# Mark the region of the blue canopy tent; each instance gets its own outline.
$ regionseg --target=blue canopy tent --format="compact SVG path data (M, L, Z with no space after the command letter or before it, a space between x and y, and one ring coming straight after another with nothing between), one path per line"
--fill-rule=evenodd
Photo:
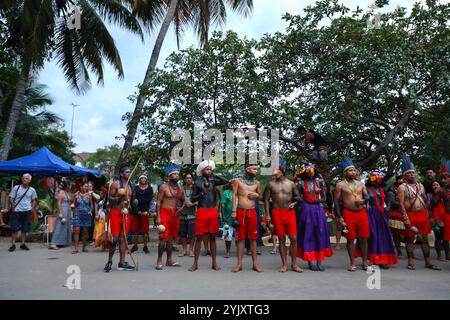
M11 160L0 162L0 173L19 174L29 173L33 175L50 176L64 176L93 174L94 176L99 177L100 173L98 170L82 168L68 163L64 161L51 152L48 148L44 147L29 155Z
M30 155L21 157L11 160L0 162L0 173L13 174L21 174L28 173L32 175L45 176L83 176L89 174L91 174L98 178L101 173L97 170L84 168L67 163L53 153L46 147L43 147ZM53 197L52 206L52 213L54 208L54 199ZM53 192L56 192L56 183L53 187Z

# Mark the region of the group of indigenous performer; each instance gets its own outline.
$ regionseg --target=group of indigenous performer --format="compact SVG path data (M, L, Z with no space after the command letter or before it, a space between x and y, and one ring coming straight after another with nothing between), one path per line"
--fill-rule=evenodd
M138 250L138 235L139 233L143 235L143 241L144 243L143 250L147 255L149 251L147 244L148 244L149 224L149 215L150 208L153 198L153 191L152 187L148 183L148 179L147 174L144 173L139 176L139 183L134 187L133 210L133 214L131 218L131 231L134 236L134 244L132 248L131 247L131 252L134 252Z
M171 164L163 168L168 178L168 182L160 186L157 201L157 208L156 223L158 226L163 225L164 229L159 234L158 256L155 269L159 270L163 269L162 259L164 251L166 251L167 257L166 266L175 267L181 266L178 262L174 262L172 258L173 244L173 239L178 236L180 224L179 215L181 209L179 205L184 203L184 193L182 187L178 183L180 175L180 165Z
M289 180L286 175L284 166L279 166L274 172L274 179L271 180L265 190L264 198L266 215L266 224L270 224L271 220L273 224L273 234L279 238L279 249L282 265L278 272L288 272L288 266L286 244L286 236L289 237L290 243L291 269L296 272L304 272L297 264L297 230L295 206L300 199L300 195L295 183Z
M413 259L413 242L417 233L421 238L421 246L425 262L425 267L434 270L441 270L441 268L432 264L430 257L430 247L428 241L428 235L431 231L431 225L434 225L434 220L432 212L428 205L424 187L421 183L417 182L414 165L407 154L402 157L402 171L405 183L399 186L398 193L399 204L405 226L405 235L406 249L408 257L408 269L415 270Z
M370 177L366 184L366 188L369 195L369 199L367 205L368 209L367 211L369 223L370 235L368 242L368 257L371 264L377 265L382 269L389 269L388 265L398 264L397 255L394 246L391 231L390 233L389 219L385 211L385 194L382 188L384 173L377 170L370 172ZM358 257L358 249L354 255Z
M124 271L134 270L134 266L130 266L125 260L126 251L128 250L128 246L126 237L129 231L130 225L129 202L132 197L133 191L128 182L130 178L131 172L128 164L123 164L119 170L120 176L118 180L113 182L110 187L109 196L110 211L109 215L110 225L110 230L112 237L112 242L109 248L109 253L108 260L103 271L110 272L112 268L112 261L116 248L117 244L119 244L119 249L120 259L117 270Z
M327 218L323 205L326 199L324 182L318 178L318 173L314 165L310 163L306 167L301 176L302 180L298 184L298 188L303 201L297 220L298 240L298 256L303 260L308 261L309 268L313 271L323 271L325 270L321 263L326 257L332 257L332 251L328 229Z
M232 272L238 272L242 270L242 261L244 252L245 242L247 238L250 242L250 248L253 265L253 270L257 272L263 272L262 268L257 264L257 246L256 241L258 238L257 212L255 206L255 200L262 200L260 182L256 180L257 166L253 164L246 164L243 177L233 180L232 218L238 221L238 225L235 236L237 243L237 264L232 270Z
M199 178L197 180L194 184L191 199L193 203L198 202L195 226L195 234L196 238L193 264L189 270L193 272L198 269L198 263L202 239L203 237L204 240L209 237L209 243L212 261L212 269L217 271L220 270L216 260L216 235L219 230L218 211L217 206L219 199L219 192L217 187L222 185L229 184L228 180L221 176L212 173L215 168L215 163L210 160L205 160L199 164L196 171Z
M397 251L397 256L400 257L402 256L401 243L402 238L405 232L405 226L403 222L403 217L400 211L398 196L398 188L403 182L403 176L401 175L396 176L394 184L389 188L386 194L386 199L388 207L388 214L390 227L395 247Z
M360 250L363 262L363 270L367 270L368 266L368 246L367 241L370 235L368 217L367 213L363 206L365 197L367 199L368 195L364 184L356 179L358 172L353 163L347 156L344 161L339 164L343 170L344 180L337 184L335 192L335 212L341 224L347 226L348 231L345 235L347 242L347 248L350 260L350 266L347 270L353 272L357 270L355 263L355 246L354 241L356 237L359 241L360 245ZM343 205L342 213L339 200L342 199Z
M444 249L446 256L446 260L450 260L449 244L450 238L450 204L449 200L450 192L450 180L449 167L450 161L447 160L441 165L440 180L441 187L433 189L433 195L431 201L432 207L437 208L442 204L444 209L442 218L444 223L443 232L443 241L442 245Z
M180 217L180 225L179 236L182 242L182 252L177 256L181 257L186 256L188 252L190 257L194 257L194 253L193 249L195 245L195 227L196 205L198 203L193 203L191 199L193 190L193 175L189 173L184 176L184 183L183 187L184 191L185 202L181 210ZM187 236L189 239L189 251L187 249Z

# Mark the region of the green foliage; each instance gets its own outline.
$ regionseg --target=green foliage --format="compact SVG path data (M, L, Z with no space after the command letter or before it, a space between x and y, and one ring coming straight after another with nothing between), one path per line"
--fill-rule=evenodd
M98 169L101 173L110 173L115 164L119 156L121 150L119 145L115 144L110 146L106 146L103 148L98 148L95 153L92 154L87 160L82 163L83 166L90 168L94 168Z
M408 16L404 7L382 15L380 28L367 28L367 20L374 14L359 9L354 12L333 0L326 0L306 9L302 16L285 15L284 19L289 23L286 31L264 36L259 42L239 38L232 32L214 34L209 44L204 50L191 48L171 55L166 62L164 70L157 70L150 86L141 89L147 91L147 101L141 125L141 134L146 138L141 147L148 161L157 166L167 161L174 143L170 141L170 133L177 128L190 130L192 136L194 124L207 128L275 128L281 131L285 143L282 150L291 168L297 162L295 151L301 151L304 147L294 131L301 124L319 131L328 141L332 149L328 181L338 173L337 164L346 153L363 169L378 167L387 171L389 177L399 168L399 158L403 152L409 152L420 167L443 157L450 158L446 134L449 128L449 108L450 48L448 23L450 16L450 4L439 4L435 1L427 1L427 7L417 3ZM381 8L387 1L378 1L376 5Z

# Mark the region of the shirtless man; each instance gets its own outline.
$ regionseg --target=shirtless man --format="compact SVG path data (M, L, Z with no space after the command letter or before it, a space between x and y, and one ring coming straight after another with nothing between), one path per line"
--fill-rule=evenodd
M166 266L175 267L181 266L178 262L173 262L172 258L173 244L173 239L177 237L180 225L179 215L181 208L177 205L180 203L184 204L185 200L183 188L178 185L180 166L171 164L165 167L164 171L168 177L168 182L162 185L158 191L156 223L158 226L162 224L165 228L164 232L159 234L158 258L155 269L158 270L163 270L162 258L164 251L167 250L167 255Z
M425 261L425 267L434 270L441 270L441 268L432 264L430 257L430 248L428 240L428 234L432 232L430 224L434 226L434 219L432 211L428 205L424 186L416 180L414 165L407 154L402 157L402 171L405 183L399 186L398 191L399 208L402 215L405 226L405 236L406 248L408 259L408 270L415 270L413 255L414 248L413 241L417 233L422 238L421 247Z
M110 229L113 239L111 245L110 243L108 261L104 269L105 272L110 272L112 268L112 259L116 249L117 244L120 242L119 247L120 261L117 270L124 271L134 270L136 268L129 265L125 260L126 251L128 250L128 246L126 236L128 234L130 226L130 201L133 191L128 182L131 172L128 165L124 164L119 168L120 175L119 180L113 182L110 188L109 195L109 202L111 206L109 215L110 219Z
M363 270L367 270L368 266L368 239L370 235L368 217L367 213L363 206L364 202L368 200L368 194L364 184L360 181L356 180L358 172L350 159L347 156L344 161L340 164L343 170L344 180L340 182L336 185L334 203L335 207L335 211L340 223L348 226L348 233L344 235L347 239L347 249L350 260L350 266L347 270L352 272L356 271L355 259L354 255L355 249L354 241L356 237L360 242L360 247L363 264ZM343 213L341 210L339 200L342 199L343 205Z
M279 238L280 246L280 253L282 265L278 272L288 272L288 266L286 244L286 234L290 239L291 269L296 272L304 272L297 264L296 258L297 254L297 235L296 214L294 207L300 199L300 193L294 182L286 178L284 167L281 166L274 170L274 179L270 181L265 191L264 198L266 214L266 223L270 224L271 219L270 210L270 200L272 200L273 207L272 214L274 228L274 232Z
M193 203L198 202L195 226L195 234L196 238L194 256L194 262L189 271L193 272L198 269L198 262L202 240L209 238L209 243L212 261L212 269L217 271L221 270L216 261L216 236L219 230L218 213L218 209L217 208L220 197L217 186L228 184L230 182L221 176L212 173L216 164L210 160L205 160L199 164L196 171L199 178L194 184L191 199Z
M257 250L256 241L258 237L257 212L255 208L255 200L257 199L262 200L260 186L260 182L255 179L257 171L257 165L248 164L245 168L245 173L243 177L233 180L232 218L238 220L239 226L236 231L237 249L237 265L232 270L232 272L238 272L242 270L242 262L244 251L245 239L249 239L254 271L259 272L263 271L257 262Z

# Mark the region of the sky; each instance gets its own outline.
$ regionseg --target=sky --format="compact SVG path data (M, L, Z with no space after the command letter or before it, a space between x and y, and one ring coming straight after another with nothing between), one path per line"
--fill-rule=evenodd
M71 133L72 116L73 110L72 103L79 106L74 109L73 128L73 139L76 144L74 152L95 152L96 149L116 143L123 146L123 139L116 139L126 134L126 125L121 117L127 112L132 112L134 105L127 98L135 92L138 84L142 83L158 29L152 34L147 36L144 43L136 36L112 25L109 30L116 43L121 57L125 75L124 80L119 80L116 73L109 65L105 64L105 78L103 86L96 86L94 76L92 88L85 95L78 95L71 90L63 75L62 71L57 67L54 61L47 62L37 81L48 86L47 91L55 102L47 109L59 115L65 122L65 130ZM315 0L253 0L254 6L252 14L247 19L228 11L226 25L213 29L222 31L233 30L241 37L259 39L266 33L272 34L278 31L284 31L288 24L281 18L284 13L301 14L304 8L315 3ZM167 35L162 48L157 67L162 67L167 56L177 49L174 31L172 26ZM193 30L187 28L180 46L180 50L192 46L198 47L198 41L194 34ZM339 1L353 10L357 5L364 10L368 10L375 0L343 0ZM391 10L398 5L411 9L413 1L409 0L391 0L390 5L379 11L383 12ZM446 3L450 0L440 0Z

